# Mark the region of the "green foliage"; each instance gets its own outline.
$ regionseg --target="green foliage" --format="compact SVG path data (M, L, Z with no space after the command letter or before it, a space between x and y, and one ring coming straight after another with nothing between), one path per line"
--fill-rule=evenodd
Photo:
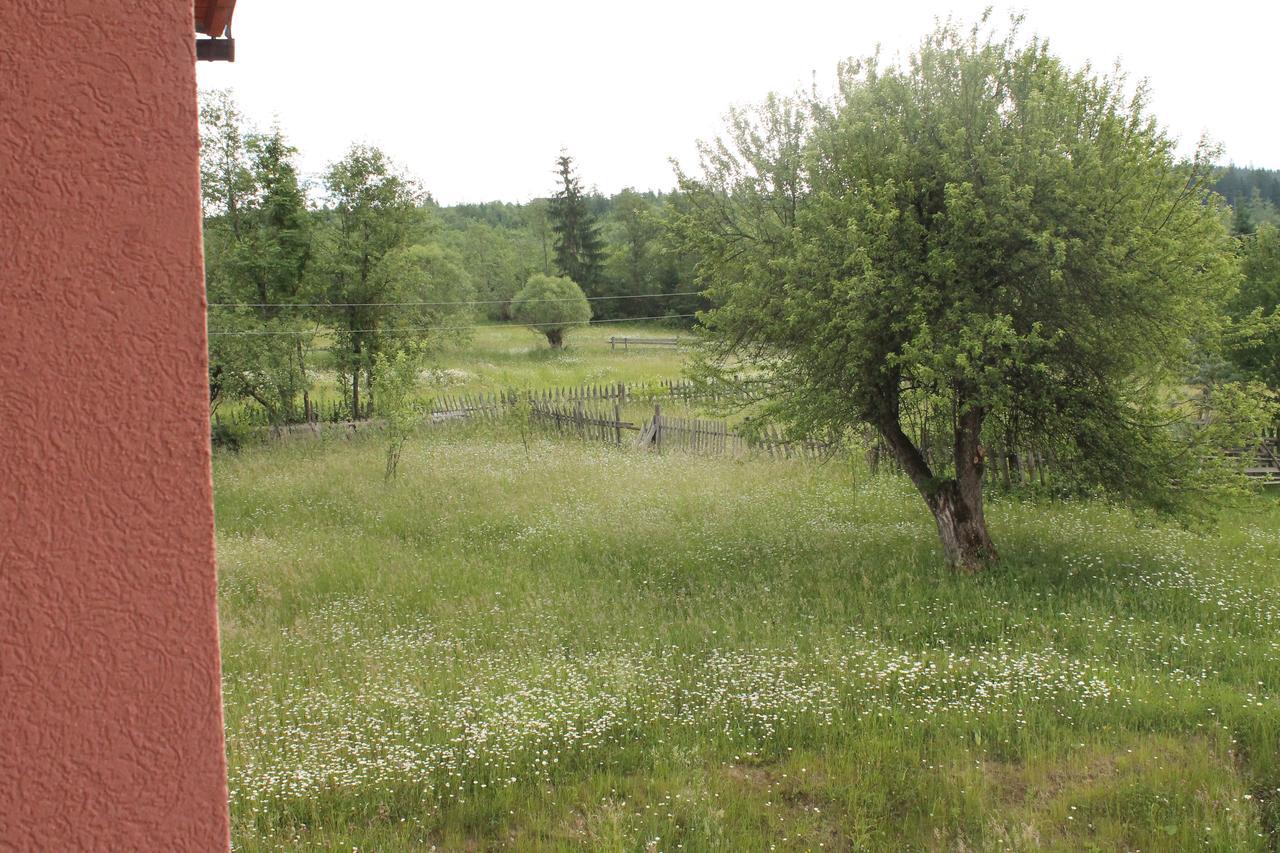
M709 305L698 295L669 295L693 290L696 256L671 239L668 222L687 201L678 193L654 193L625 189L611 197L584 195L576 189L585 215L599 222L600 270L595 285L583 288L588 295L612 297L594 304L596 317L611 319L691 314ZM510 299L533 272L551 275L553 271L553 245L557 240L552 220L556 199L539 199L524 205L500 203L466 204L436 209L441 225L439 240L456 252L475 283L477 297L491 302L482 307L488 320L510 320ZM679 321L683 326L693 325L686 316Z
M534 263L531 242L527 239L520 239L521 231L509 235L483 222L465 222L442 233L441 237L456 253L460 264L467 272L474 285L474 297L487 303L479 307L486 318L493 320L509 320L510 302L530 274L541 269L541 263Z
M431 407L419 399L418 391L423 362L422 352L419 348L397 349L392 355L378 351L373 358L372 380L378 391L376 412L384 421L386 434L385 480L390 481L396 477L401 453L406 442L418 428Z
M747 362L772 374L782 394L770 409L800 430L844 433L865 422L878 430L939 517L940 534L956 498L971 523L969 551L948 558L979 565L992 550L981 523L982 443L997 422L1064 457L1086 458L1105 448L1092 471L1097 486L1121 499L1172 511L1188 510L1205 499L1177 489L1194 464L1165 427L1171 415L1160 389L1180 380L1197 343L1215 337L1236 270L1219 198L1209 187L1213 151L1202 146L1192 162L1179 162L1173 142L1148 113L1145 87L1126 98L1124 80L1069 70L1040 39L964 33L948 22L927 37L905 67L883 66L876 57L842 66L835 101L774 97L755 112L733 112L726 138L703 148L703 178L681 177L693 204L677 223L685 242L703 258L698 270L718 307L705 320L719 344L708 366ZM904 409L923 404L945 424L945 458L929 461L904 427Z
M297 420L300 413L299 395L309 392L313 385L306 358L316 331L303 318L284 316L264 319L255 309L218 308L211 310L210 324L216 323L216 334L209 337L209 361L211 410L216 411L223 402L251 400L261 406L272 424L281 424Z
M1265 223L1252 235L1243 239L1241 248L1243 280L1230 309L1238 322L1231 336L1230 356L1233 362L1246 376L1265 383L1273 389L1280 389L1280 229Z
M604 288L608 295L616 297L661 292L660 242L662 233L662 222L658 208L652 198L629 189L625 189L611 200L611 213L605 232ZM614 298L601 303L603 317L652 316L657 304L652 298L636 299Z
M513 300L511 311L513 319L544 335L553 349L563 348L565 335L574 327L587 324L592 316L592 309L581 288L569 278L534 274Z
M253 424L232 419L215 419L211 425L211 443L213 448L234 453L238 453L253 444L261 444L265 437L263 428Z

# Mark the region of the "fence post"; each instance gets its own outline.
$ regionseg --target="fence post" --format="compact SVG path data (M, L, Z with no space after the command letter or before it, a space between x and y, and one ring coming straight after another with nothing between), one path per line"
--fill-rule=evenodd
M660 404L655 403L654 416L653 420L654 428L654 442L657 450L661 455L662 447L662 421L660 409Z

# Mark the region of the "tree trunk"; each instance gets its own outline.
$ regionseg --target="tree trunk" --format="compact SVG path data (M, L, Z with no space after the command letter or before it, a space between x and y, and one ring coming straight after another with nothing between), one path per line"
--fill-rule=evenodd
M546 330L545 334L552 349L562 349L564 344L564 334L562 329L557 328Z
M980 491L968 494L957 480L947 480L940 484L932 496L926 500L934 516L948 566L954 570L964 573L976 573L996 560L998 555L986 527Z
M360 420L361 416L361 410L359 393L360 381L360 363L361 348L359 339L357 337L353 342L353 355L351 379L352 385L352 409L351 416L352 420Z
M920 451L903 430L895 418L886 418L877 425L889 448L919 491L934 516L947 565L954 570L966 573L976 572L997 561L998 553L987 531L982 498L984 455L980 442L981 427L985 414L979 409L973 409L960 416L956 424L954 451L955 477L943 480L936 478Z

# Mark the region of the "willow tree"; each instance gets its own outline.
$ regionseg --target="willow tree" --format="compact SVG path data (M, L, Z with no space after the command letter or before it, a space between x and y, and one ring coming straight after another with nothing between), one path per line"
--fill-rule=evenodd
M698 272L717 308L704 318L715 343L708 365L740 367L745 360L771 373L776 394L769 406L798 430L848 431L870 425L897 459L934 515L947 561L953 568L975 571L998 557L983 512L984 435L995 419L1017 423L1023 438L1052 445L1074 474L1111 495L1170 510L1187 499L1194 454L1181 453L1162 391L1180 383L1181 369L1197 343L1211 336L1236 274L1219 200L1209 189L1211 151L1204 145L1187 161L1148 111L1144 85L1126 95L1125 78L1069 69L1040 38L1019 39L1016 20L1007 35L943 24L926 37L904 65L885 67L875 57L842 65L833 99L771 97L761 108L733 113L724 137L702 147L702 175L680 177L690 205L677 227L686 245L702 258ZM924 401L946 426L945 453L926 454L904 422L905 401Z
M566 335L574 328L586 324L592 319L592 308L584 293L577 283L567 277L558 277L534 274L512 300L511 313L514 320L545 336L552 349L563 349Z

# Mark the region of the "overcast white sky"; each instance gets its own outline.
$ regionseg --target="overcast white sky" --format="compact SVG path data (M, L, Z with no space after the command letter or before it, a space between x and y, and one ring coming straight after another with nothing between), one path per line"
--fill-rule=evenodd
M878 42L889 55L908 52L939 16L975 20L987 2L890 0L839 3L796 0L717 2L654 0L646 2L426 2L422 0L239 0L232 28L238 47L236 63L199 63L200 88L231 87L251 121L267 127L275 116L300 152L303 171L314 176L356 140L380 145L442 203L494 200L523 201L551 192L553 161L563 145L577 159L584 182L608 193L627 187L665 189L673 185L670 157L693 166L695 140L714 136L729 105L758 102L767 92L829 82L839 59L868 54ZM1055 50L1075 65L1090 60L1107 70L1117 58L1131 76L1151 79L1156 115L1189 146L1207 131L1237 164L1280 167L1280 110L1276 106L1280 2L1199 3L1062 0L995 7L1001 22L1011 7L1026 12L1025 30L1048 36Z

